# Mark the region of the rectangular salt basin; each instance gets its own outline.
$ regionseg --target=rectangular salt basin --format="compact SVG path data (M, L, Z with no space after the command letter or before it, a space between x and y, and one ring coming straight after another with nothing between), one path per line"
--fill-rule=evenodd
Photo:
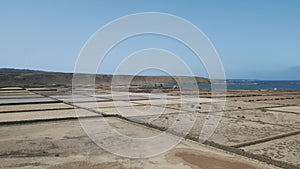
M264 123L277 125L290 127L296 129L296 128L300 129L300 114L289 113L285 113L281 112L266 110L257 109L253 110L247 110L231 111L227 111L223 113L223 116L239 119Z
M175 98L173 99L178 98L180 97L178 96L169 96L171 95L156 93L158 94L154 93L131 93L133 92L129 93L129 95L134 96L139 96L144 97L148 99L170 99Z
M73 94L68 94L66 95L51 95L50 97L58 99L72 99L74 97L78 98L82 98L83 96L83 98L90 97L88 96L77 94L71 95Z
M282 107L272 108L268 108L268 110L281 111L286 112L299 113L300 115L300 106L285 106L287 107Z
M20 91L0 91L0 96L7 96L22 95L33 94L33 93L26 91L22 91L24 90Z
M36 120L42 120L59 119L70 118L74 118L78 117L76 113L78 113L79 113L80 117L87 117L91 116L100 115L86 110L81 109L77 109L78 112L74 112L76 111L74 109L70 109L68 110L59 110L39 111L26 112L14 113L1 113L0 116L0 123L13 122L18 122Z
M130 107L124 107L106 108L101 108L93 109L105 115L120 115L124 117L135 116L155 115L175 113L179 111L177 110L166 108L155 106L134 106Z
M227 101L225 105L229 107L237 107L241 109L250 109L265 108L273 107L277 107L280 105L272 104L268 104L257 102L251 102L235 101Z
M122 98L128 98L128 96L131 100L144 99L161 99L174 98L178 98L178 96L172 96L161 94L145 93L137 93L129 92L131 93L123 92L114 92L110 94L103 94L91 95L94 97L100 97L111 98L115 97L117 99ZM125 99L127 100L129 99Z
M261 101L258 103L273 104L285 106L300 106L300 99L287 99L283 100L275 100L265 101Z
M33 91L57 91L57 89L55 88L26 88L26 90Z
M239 101L247 101L251 100L256 101L260 101L271 100L278 99L287 98L284 96L253 96L251 97L231 97L227 98L228 100Z
M278 139L273 140L266 142L245 147L241 148L247 152L259 155L263 155L268 156L273 159L276 160L290 163L291 164L300 166L300 162L299 147L300 134L296 135L294 135Z
M125 107L138 105L138 104L130 102L122 101L109 101L105 102L89 102L79 103L75 103L73 104L80 107L89 108L95 108L112 107Z
M7 95L9 96L5 95L7 96L3 95L0 95L0 99L15 99L30 98L40 98L45 97L37 94L23 94L21 95Z
M141 96L149 99L175 99L180 97L178 96L172 96L160 94L151 94L147 95L143 95Z
M119 92L114 92L112 93L103 93L92 95L90 96L95 97L106 97L110 98L114 96L114 97L117 96L141 96L148 95L148 93L135 93Z
M206 103L198 103L193 102L189 103L175 104L170 104L166 105L166 107L179 110L186 111L199 112L204 113L213 112L226 111L235 110L239 110L238 107L233 107L225 106L225 103L220 102Z
M45 103L47 104L41 103L43 104L33 104L15 105L4 105L0 106L0 113L9 112L23 111L38 110L42 110L57 109L61 109L72 108L74 107L63 103Z
M215 99L207 98L202 98L198 97L200 98L188 98L176 99L176 101L184 103L185 102L190 102L203 103L218 102L223 100L219 99Z
M111 100L106 98L102 98L86 97L76 97L72 98L64 98L58 99L64 102L75 103L85 102L89 102L104 101L109 101Z
M124 96L126 95L118 94L114 94L106 93L102 93L104 94L99 94L91 95L91 97L96 97L107 98L111 98L113 96Z
M133 103L141 104L146 105L150 105L148 104L153 105L163 105L172 104L176 104L181 103L176 100L159 99L154 99L156 100L144 100L130 101Z
M24 90L24 88L18 87L3 87L5 88L0 88L0 90Z
M43 103L48 102L46 103L53 102L57 102L59 101L50 98L44 97L40 98L33 98L17 99L0 99L0 105L18 104L22 104L35 103L41 103L45 102Z
M113 95L109 96L102 97L100 98L105 98L117 101L123 101L138 100L146 100L147 98L139 96L123 95ZM96 97L99 98L101 97ZM97 96L99 96L98 94Z

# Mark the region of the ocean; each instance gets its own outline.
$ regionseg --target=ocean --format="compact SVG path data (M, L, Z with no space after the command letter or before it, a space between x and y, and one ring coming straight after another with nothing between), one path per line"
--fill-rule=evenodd
M278 81L270 80L253 80L237 79L239 80L233 79L235 80L226 80L227 91L228 90L300 90L300 81L282 81L276 80ZM210 89L212 85L208 84L200 84L196 85L190 84L182 84L181 83L180 88L186 89L193 88L206 89ZM164 88L172 88L175 86L172 84L162 84ZM213 86L216 88L222 88L225 86L222 84L217 84ZM147 87L151 87L151 85L147 85Z

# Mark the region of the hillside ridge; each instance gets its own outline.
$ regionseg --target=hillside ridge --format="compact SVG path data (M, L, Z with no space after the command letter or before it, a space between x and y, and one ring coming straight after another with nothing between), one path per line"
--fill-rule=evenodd
M37 86L72 86L73 73L53 72L40 71L38 70L21 69L1 68L0 71L0 87L15 86L25 87L32 86L32 87ZM109 86L111 83L112 77L118 79L119 85L125 85L121 83L126 81L131 80L131 85L161 84L176 84L176 79L180 79L181 82L187 82L196 80L197 84L208 84L210 83L209 79L201 77L176 76L173 77L169 76L147 76L119 75L97 74L95 80L96 84L100 86ZM94 76L96 75L90 74L79 74L85 76Z

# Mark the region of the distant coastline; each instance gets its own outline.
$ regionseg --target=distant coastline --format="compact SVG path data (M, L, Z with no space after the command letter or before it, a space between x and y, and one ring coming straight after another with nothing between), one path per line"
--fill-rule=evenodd
M229 90L300 90L300 81L294 81L288 80L290 81L285 80L281 81L282 80L271 80L273 81L268 80L264 81L265 80L253 81L237 80L232 81L226 82L226 89ZM210 89L212 88L210 84L181 84L180 86L176 86L176 88L187 89ZM213 85L215 89L225 88L223 87L225 86L221 83L217 83ZM174 84L163 84L163 88L174 88ZM145 85L145 87L147 87L151 88L153 86L149 85Z
M4 87L11 86L9 87L17 86L24 87L29 86L34 87L34 86L38 87L45 86L60 86L71 87L72 85L73 73L54 72L50 72L35 70L24 69L20 69L2 68L0 71L0 87ZM82 73L81 75L84 77L91 76L95 78L95 82L96 86L103 86L110 87L111 83L113 77L118 79L120 84L117 84L121 86L123 85L128 85L121 82L126 82L131 81L130 85L135 86L142 86L146 84L151 84L160 86L163 84L176 84L176 80L173 78L179 79L184 82L194 81L198 84L210 84L210 80L206 78L202 77L175 76L174 77L168 76L145 76L137 75L139 76L127 75L120 75L100 74L94 75L96 74L86 74Z
M4 68L0 68L0 87L15 86L20 86L24 87L29 86L72 86L73 73L53 72L49 72L37 70L24 69ZM198 77L176 76L176 78L186 79L195 78L198 84L184 84L176 85L176 81L172 77L168 76L143 76L121 75L116 75L120 79L125 81L132 78L131 85L136 86L141 86L147 88L172 88L193 89L211 89L210 80L206 78L202 77ZM227 90L300 90L300 80L268 80L246 79L229 79L225 80L215 80L213 81L221 84L226 82ZM96 74L96 83L101 86L109 86L111 82L113 75L106 75ZM214 88L223 88L224 85L215 84Z

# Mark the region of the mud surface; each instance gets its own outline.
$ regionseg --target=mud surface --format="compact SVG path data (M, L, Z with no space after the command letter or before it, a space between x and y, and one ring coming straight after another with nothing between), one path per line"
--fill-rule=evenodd
M265 167L259 165L251 164L251 162L245 162L245 160L239 160L232 158L225 158L222 156L214 154L206 154L190 149L174 149L167 157L169 161L173 161L178 160L178 162L184 162L184 163L189 165L194 169L246 169L262 169Z

